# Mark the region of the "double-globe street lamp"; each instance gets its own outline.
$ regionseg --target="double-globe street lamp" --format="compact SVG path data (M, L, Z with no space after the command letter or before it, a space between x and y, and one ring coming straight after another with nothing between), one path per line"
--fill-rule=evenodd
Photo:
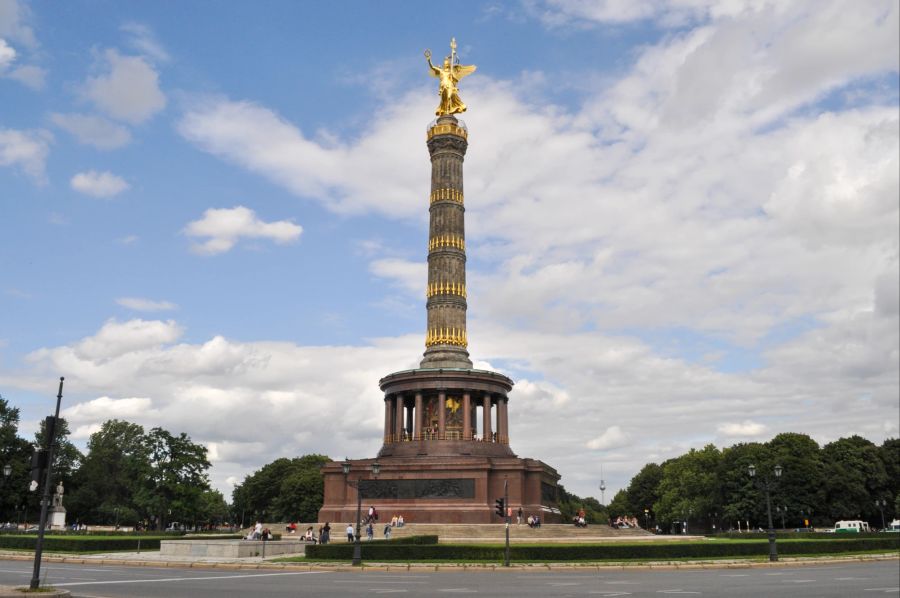
M770 552L769 553L769 561L774 562L778 561L775 533L772 516L771 502L770 493L775 484L776 480L780 478L783 470L779 464L774 467L774 478L771 478L767 475L756 476L757 470L755 466L751 464L748 468L748 472L751 479L757 487L765 492L768 522L768 536Z
M349 480L348 476L351 470L351 463L348 458L342 464L342 468L346 484L352 488L356 488L357 492L356 534L355 534L353 555L352 560L352 565L357 566L361 566L361 548L360 537L361 515L361 503L363 491L363 482L368 480L358 479L354 481ZM371 470L373 477L377 477L380 471L380 464L376 461L371 464Z

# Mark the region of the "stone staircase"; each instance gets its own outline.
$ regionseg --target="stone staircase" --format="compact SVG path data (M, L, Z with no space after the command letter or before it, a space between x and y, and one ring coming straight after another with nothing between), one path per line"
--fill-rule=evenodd
M585 528L577 528L573 525L551 524L544 524L537 528L530 528L525 524L510 523L510 543L588 543L613 540L634 540L653 539L659 537L639 528L615 529L605 525L592 525ZM440 524L408 523L400 528L392 527L392 537L396 539L416 535L438 535L440 543L502 543L505 539L505 529L503 524ZM384 523L375 526L375 537L379 539L383 538Z
M676 540L683 540L685 536L658 536L639 528L615 529L605 525L591 525L586 528L577 528L573 525L553 524L543 524L537 528L530 528L525 524L510 523L510 543L589 543L615 541ZM396 539L416 535L437 535L440 543L503 543L505 539L504 525L500 523L492 524L448 524L406 523L402 528L392 527L392 538ZM345 530L347 522L332 522L331 542L346 542ZM282 534L284 539L291 539L291 535L285 533L285 523L265 523L263 527L268 527L274 532ZM318 534L321 523L298 523L298 535L302 534L310 524ZM375 523L375 539L383 539L384 522ZM360 527L365 542L365 524ZM243 536L250 532L249 528L242 531Z

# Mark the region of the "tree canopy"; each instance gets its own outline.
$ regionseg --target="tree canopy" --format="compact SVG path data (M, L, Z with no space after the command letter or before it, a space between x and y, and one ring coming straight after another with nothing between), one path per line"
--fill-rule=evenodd
M314 454L291 459L279 458L247 476L242 483L234 488L232 496L235 519L247 521L261 519L272 521L298 521L307 522L316 521L323 500L324 484L320 469L331 459L325 456Z
M741 443L720 450L711 444L660 464L647 464L614 499L608 508L613 515L639 516L649 508L656 524L664 530L673 529L687 521L691 530L704 531L742 526L767 527L767 515L764 495L759 485L760 480L769 479L774 522L778 527L783 512L785 527L800 527L806 519L814 525L830 525L839 519L864 519L874 527L881 527L881 512L874 501L883 500L888 503L884 510L886 521L896 517L900 507L900 440L888 439L880 447L858 435L839 439L822 447L806 434L782 433L765 443ZM758 473L755 480L748 475L749 465L754 465ZM782 475L777 479L773 473L776 465L781 465Z

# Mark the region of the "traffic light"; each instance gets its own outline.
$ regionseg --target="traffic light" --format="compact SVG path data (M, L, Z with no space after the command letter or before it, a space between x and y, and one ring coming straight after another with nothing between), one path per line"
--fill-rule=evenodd
M503 498L495 499L495 513L501 517L505 517L506 513L505 508L505 501Z
M39 448L35 448L34 452L31 459L31 482L29 486L29 490L33 491L37 489L44 475L48 463L47 452L45 449Z

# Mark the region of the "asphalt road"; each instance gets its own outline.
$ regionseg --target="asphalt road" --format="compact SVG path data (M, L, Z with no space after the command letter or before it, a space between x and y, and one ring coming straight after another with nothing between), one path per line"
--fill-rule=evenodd
M309 596L369 597L385 594L432 598L459 595L543 597L686 596L727 596L733 598L769 596L799 597L874 597L900 594L900 568L896 561L776 568L657 571L649 570L585 572L507 570L492 572L385 572L327 571L303 572L252 570L190 569L77 565L46 563L42 568L48 584L67 589L79 597L204 598L218 596L268 597ZM0 585L27 585L31 575L31 564L23 561L0 561Z

